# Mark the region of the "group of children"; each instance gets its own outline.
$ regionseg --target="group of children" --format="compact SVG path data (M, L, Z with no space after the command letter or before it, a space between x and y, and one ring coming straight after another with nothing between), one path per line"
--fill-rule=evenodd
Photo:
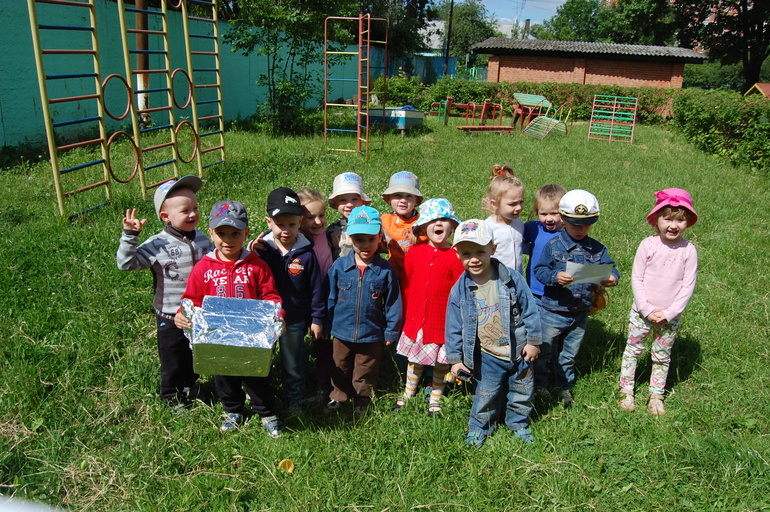
M533 400L550 401L551 374L564 407L572 406L576 357L584 337L589 313L606 288L617 285L620 276L605 246L587 235L601 212L594 194L547 184L535 193L534 220L523 223L524 186L508 166L493 166L484 206L492 214L486 219L459 220L450 202L444 198L423 199L418 177L408 171L395 172L382 196L393 212L381 215L371 204L359 175L348 171L335 177L328 205L337 210L340 218L326 228L326 199L317 191L279 188L268 194L266 223L270 229L247 244L249 229L245 206L235 201L216 202L209 216L209 239L196 228L199 217L196 195L202 180L191 175L162 184L155 193L155 211L166 227L139 246L138 236L146 220L137 220L135 209L125 212L117 265L124 270L153 268L162 398L178 411L197 398L205 400L196 383L189 343L182 332L192 324L179 310L180 298L189 298L198 307L206 294L281 302L284 329L279 341L283 404L296 414L305 399L305 336L310 329L315 368L315 399L334 412L350 401L356 414L364 414L376 385L384 347L396 343L396 352L407 359L406 386L393 408L397 412L415 395L426 366L432 367L428 415L439 413L446 383L456 377L476 384L466 443L479 448L501 420L523 442L533 442L529 424ZM621 409L634 411L634 373L648 334L654 333L649 408L654 415L664 414L663 398L671 351L681 315L694 290L698 253L682 234L698 220L689 194L680 188L656 192L656 205L646 218L656 231L639 246L632 273L633 302L620 379ZM215 389L226 413L222 431L234 429L244 422L245 397L249 394L251 411L274 438L282 434L269 377L214 376ZM601 272L575 279L586 265L602 265ZM524 274L523 255L530 257Z

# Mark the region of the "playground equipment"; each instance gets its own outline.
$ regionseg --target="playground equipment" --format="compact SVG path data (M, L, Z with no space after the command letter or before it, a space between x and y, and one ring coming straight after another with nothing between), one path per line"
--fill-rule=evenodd
M588 135L588 139L605 140L609 142L617 141L631 143L633 142L638 102L638 98L602 95L595 95L593 105Z
M504 111L503 106L498 103L492 103L490 99L486 98L483 104L479 105L472 103L468 103L466 119L470 119L471 125L465 125L457 126L458 129L468 132L479 132L510 133L515 127L502 125ZM487 124L488 119L493 123ZM480 121L476 125L476 119Z
M74 215L78 215L107 204L111 197L110 183L109 148L105 126L99 53L97 23L94 0L83 2L60 0L27 0L37 71L55 190L60 214L66 215L65 198L103 187L105 195L105 201L84 208ZM88 11L81 19L87 20L87 24L79 25L42 24L38 22L37 2ZM96 138L65 144L57 145L57 129L79 124L85 131L96 126L100 135ZM67 166L62 166L61 153L67 150L81 147L98 147L102 157L96 159ZM52 105L77 102L88 112L85 117L54 120ZM85 43L81 48L65 49L52 47L61 31L73 31L86 35ZM68 81L92 81L93 93L74 96L63 95L67 89L62 83ZM74 184L70 173L84 169L89 169L86 183ZM76 58L75 63L61 62L67 56L91 56L90 63ZM57 20L57 10L51 9L42 14L53 22ZM44 60L48 60L48 66L60 72L47 73ZM49 83L55 92L53 98L50 94ZM51 34L44 42L41 34ZM75 187L70 190L65 190L65 174L68 188ZM83 66L76 72L73 68ZM135 169L129 180L137 173Z
M387 20L380 18L373 18L368 14L362 14L357 17L326 17L324 31L324 144L330 150L351 152L355 151L367 156L372 148L370 138L373 127L372 116L376 115L383 119L386 114L385 108L386 102L387 37L388 29ZM358 44L357 51L339 50L332 47L334 43L330 40L331 30L351 21L357 22ZM344 62L353 57L357 58L357 78L339 78L333 75L334 67L341 67ZM344 96L337 93L343 88L334 86L346 83L356 83L356 93L351 104L335 100ZM383 89L379 91L372 90L372 71L380 68L383 76ZM373 66L373 45L379 45L383 50L383 66ZM336 143L341 142L346 134L355 136L355 147L331 147L332 141ZM384 149L385 123L376 123L379 134L379 149ZM354 111L355 128L345 124L345 111ZM373 27L385 34L383 39L375 40L372 33Z
M127 183L139 175L143 199L147 199L147 191L170 178L179 176L179 162L190 163L197 157L198 175L206 167L224 161L224 138L216 4L216 0L162 0L160 10L126 7L123 0L117 0L125 75L112 74L102 80L95 0L27 0L34 50L54 184L59 211L62 216L74 208L73 218L110 202L112 181ZM167 6L182 10L185 36L188 69L171 69ZM128 176L118 177L114 171L111 149L121 137L127 139L133 159L133 169ZM109 110L104 96L110 83L123 85L127 105L121 114ZM68 134L61 134L62 128L78 126L81 133L92 134L98 130L98 136L73 142L59 144ZM180 132L186 128L191 132L192 145L189 160L180 156L179 147ZM116 121L131 120L133 134L118 129L108 136L105 115ZM188 98L183 102L177 101L173 85L177 76L184 77ZM68 149L98 148L101 157L82 162L82 152L64 154ZM191 121L176 122L175 109L182 112L191 108ZM85 36L68 39L69 43L56 48L64 31ZM200 135L200 122L217 122L216 129ZM219 161L203 163L202 155L219 150ZM196 99L196 89L210 89L216 97ZM200 148L201 138L218 136L214 146ZM187 15L187 2L197 4L196 16ZM151 28L137 22L130 27L129 19L151 20ZM199 117L198 108L213 107L215 111ZM104 199L94 199L92 193L100 188L104 188ZM146 174L157 169L154 183L148 184ZM199 43L193 49L192 40L203 40L211 46L204 47ZM86 90L87 94L67 95L70 90ZM76 24L61 24L62 19L78 20ZM193 60L210 59L208 67ZM135 90L130 83L135 77L140 85ZM214 76L213 81L201 78L207 73ZM190 22L196 24L196 32L190 32ZM150 107L144 100L151 97L154 106ZM197 32L200 23L209 28ZM150 40L150 44L140 43L140 38ZM211 12L209 18L199 12ZM39 19L52 22L40 24Z
M572 110L571 102L556 109L550 105L546 108L538 107L536 113L531 113L529 117L534 116L534 119L528 119L525 125L523 132L538 138L544 139L549 133L555 133L566 137L571 132L572 122L571 116Z

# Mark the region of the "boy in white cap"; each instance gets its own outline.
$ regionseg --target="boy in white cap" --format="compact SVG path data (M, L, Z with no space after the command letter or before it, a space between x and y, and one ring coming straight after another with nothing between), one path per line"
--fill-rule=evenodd
M169 180L159 186L154 193L154 204L157 217L164 223L164 228L139 246L139 235L147 220L136 218L136 209L127 210L123 223L123 229L116 258L119 270L139 270L148 268L152 270L154 283L154 306L157 328L157 343L160 362L160 391L162 399L176 412L180 412L195 399L208 400L196 383L198 377L193 370L192 352L183 331L174 325L174 316L180 305L180 298L185 289L188 277L193 267L212 248L211 243L204 233L196 229L200 217L196 193L202 187L202 181L198 176L188 175L176 180Z
M559 202L559 212L564 222L564 229L546 244L535 267L535 276L544 286L540 310L543 338L541 348L541 356L535 368L536 392L539 396L548 397L546 388L549 380L552 356L556 358L556 384L565 408L571 407L573 403L572 389L576 380L575 369L575 360L583 340L590 308L601 287L609 287L617 285L620 275L605 246L588 236L591 227L599 218L600 210L598 201L594 195L584 190L576 189L566 193ZM573 276L566 272L567 262L582 265L610 265L607 276L597 282L581 282L573 285Z
M373 207L359 206L351 211L347 231L352 243L353 251L335 261L328 272L329 286L327 329L333 338L333 357L335 366L332 371L333 388L326 411L337 411L346 401L353 400L356 414L363 414L371 401L371 394L377 383L383 343L388 346L398 339L402 325L402 306L399 282L390 264L380 256L378 250L381 239L382 226L379 213Z
M362 179L358 174L351 172L346 172L335 176L332 193L328 199L329 205L340 213L340 218L331 224L326 231L329 242L332 249L332 256L333 260L346 255L350 252L352 246L346 234L348 219L353 209L357 207L370 204L371 200L364 192Z
M412 233L413 228L419 217L419 212L416 208L422 201L423 197L420 191L420 182L416 175L407 171L400 171L393 174L390 178L388 187L382 194L383 200L392 208L392 212L381 216L383 227L384 236L390 263L398 275L399 279L403 281L405 256L411 245Z
M450 291L446 317L446 357L454 375L466 375L475 381L476 385L466 441L470 446L481 447L487 437L494 432L498 420L502 419L515 436L527 444L534 441L529 428L533 387L533 372L530 365L538 358L540 350L540 321L535 301L522 275L510 269L492 256L496 248L486 223L478 218L462 222L456 229L453 244L465 270ZM503 407L503 397L507 387L507 402Z

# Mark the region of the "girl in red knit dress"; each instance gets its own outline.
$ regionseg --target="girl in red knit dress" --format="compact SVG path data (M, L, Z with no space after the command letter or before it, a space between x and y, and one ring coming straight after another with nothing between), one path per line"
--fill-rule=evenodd
M407 357L408 361L406 386L403 396L396 401L394 411L405 405L407 400L414 396L425 366L433 366L433 380L428 412L430 416L441 410L440 400L445 384L445 377L449 370L445 350L445 325L447 305L450 289L465 269L449 241L459 221L450 202L445 199L437 198L428 200L420 205L419 218L414 227L412 246L406 255L404 268L403 297L405 304L405 323L397 348L398 353Z

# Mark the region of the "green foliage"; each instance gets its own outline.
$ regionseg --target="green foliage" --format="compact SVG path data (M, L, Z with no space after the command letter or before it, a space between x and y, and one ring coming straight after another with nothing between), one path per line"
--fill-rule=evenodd
M536 36L546 39L570 41L604 41L606 34L605 19L609 10L603 8L599 0L568 0L557 9L557 14L544 22L542 28Z
M674 36L675 31L674 10L669 0L622 0L624 1L611 3L604 22L607 30L607 39L611 42L623 44L661 45L671 45L675 43Z
M744 97L737 93L729 91L704 91L690 88L677 95L674 102L674 125L693 145L705 151L723 156L738 164L750 165L753 169L765 172L770 171L770 101L758 95Z
M398 76L387 79L387 103L391 106L401 106L409 104L419 109L423 109L427 99L424 93L429 89L421 83L417 77L411 77L407 76L402 72ZM374 83L374 90L382 90L382 77L379 77Z
M697 45L708 51L710 58L718 60L724 64L742 64L744 83L742 88L744 92L759 80L762 65L770 54L770 1L722 0L715 2L706 2L699 0L677 0L675 7L678 16L677 23L680 28L678 38L682 45Z
M465 0L460 2L454 2L452 13L452 29L450 45L450 56L456 57L459 68L465 69L466 55L471 55L467 66L472 67L481 64L480 56L471 54L469 49L472 45L485 40L498 34L495 29L495 20L490 16L481 0ZM443 39L445 45L449 23L450 5L449 0L444 0L439 3L438 9L439 19L445 21Z
M740 90L743 83L741 65L724 65L718 62L707 62L702 64L685 64L683 83L684 88L696 87L704 89L711 89L718 88L734 90Z
M387 357L372 410L357 418L350 409L328 416L310 405L297 417L280 407L287 431L281 439L270 439L254 418L236 433L219 433L222 406L198 406L177 417L168 411L157 396L158 366L150 272L120 272L114 262L124 210L136 207L148 220L142 240L161 229L150 200L141 201L137 182L114 186L112 203L70 223L57 217L49 163L41 161L0 173L0 280L4 287L0 299L0 493L76 511L401 511L634 510L764 510L770 495L770 409L767 292L770 287L770 253L766 251L770 196L766 178L701 152L661 126L639 126L634 145L588 141L586 123L576 124L570 136L539 140L523 135L467 134L428 118L423 132L386 135L385 149L364 160L359 155L326 151L321 136L284 138L238 131L226 132L227 163L207 168L199 198L203 219L214 202L231 197L248 207L254 234L262 230L266 194L275 187L316 188L328 195L335 175L350 168L361 174L374 206L384 212L387 205L379 197L394 170L409 169L419 175L425 197L449 197L462 219L484 215L481 206L491 164L509 163L526 184L527 210L538 187L549 182L590 190L600 199L602 214L590 234L607 246L622 274L620 285L612 289L608 308L592 316L577 362L576 404L570 411L555 403L541 410L531 425L536 443L525 447L502 425L479 451L463 446L471 400L468 388L450 388L440 417L429 418L422 398L413 400L396 416L389 411L405 382ZM651 231L644 219L653 202L653 191L680 185L692 192L700 219L685 235L698 246L700 265L697 286L673 349L666 417L653 417L644 410L650 355L640 359L636 413L625 413L617 407L614 396L632 298L629 275L636 247ZM289 475L277 468L281 459L292 459L297 468Z

